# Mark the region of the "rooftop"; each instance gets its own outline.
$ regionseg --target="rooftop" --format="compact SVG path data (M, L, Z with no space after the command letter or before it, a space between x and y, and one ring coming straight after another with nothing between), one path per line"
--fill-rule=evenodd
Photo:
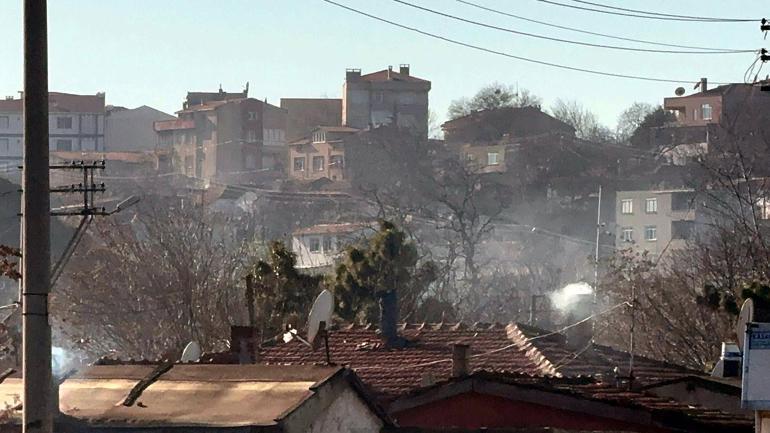
M105 113L105 93L99 93L95 95L83 95L58 92L49 92L49 112L56 112L89 113ZM21 112L23 109L23 99L8 99L0 100L0 112Z
M319 224L312 226L299 229L293 232L294 235L319 234L344 234L356 232L373 226L369 223L335 223L333 224Z
M393 70L383 69L383 70L359 76L361 81L376 82L397 81L417 83L423 83L430 84L430 81L426 80L410 75L402 74Z

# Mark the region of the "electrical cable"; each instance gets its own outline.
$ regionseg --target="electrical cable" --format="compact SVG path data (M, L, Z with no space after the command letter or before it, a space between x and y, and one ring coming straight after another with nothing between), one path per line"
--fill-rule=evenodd
M631 9L613 6L582 0L570 0L575 2L599 7L627 12L631 12L664 17L679 18L686 20L703 21L712 22L710 21L723 22L744 22L759 21L754 19L720 18L722 17L708 17L684 15L662 13Z
M619 12L610 11L573 5L566 4L551 0L538 0L538 1L549 4L575 9L612 15L659 20L685 22L723 23L734 22L749 22L760 21L756 19L689 19L664 16L644 15Z
M576 67L529 58L487 48L443 36L412 27L350 7L332 0L321 0L327 3L360 15L429 37L447 42L456 45L484 52L535 64L561 69L591 74L618 78L633 79L642 81L679 84L690 84L698 80L684 80L649 77L628 74L614 73L591 69ZM713 84L730 84L725 82L716 82Z
M391 0L397 3L430 13L470 24L496 30L523 36L582 46L627 51L651 53L668 54L738 54L754 52L758 50L728 51L715 51L711 50L705 51L661 50L657 49L638 48L601 44L597 44L552 37L548 36L530 33L493 25L472 20L432 9L418 5L402 0Z
M476 3L465 0L456 0L457 2L486 11L513 18L525 21L579 33L619 40L659 46L697 50L725 51L729 52L734 51L744 51L744 50L721 48L706 47L671 44L646 40L630 38L585 30L556 24L529 18L499 10L495 9Z

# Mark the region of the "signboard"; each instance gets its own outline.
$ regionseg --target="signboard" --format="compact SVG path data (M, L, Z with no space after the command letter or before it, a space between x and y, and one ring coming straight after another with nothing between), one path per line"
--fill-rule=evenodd
M770 410L770 323L763 323L749 322L746 326L745 342L746 342L743 354L742 397L741 407L745 409L760 410Z

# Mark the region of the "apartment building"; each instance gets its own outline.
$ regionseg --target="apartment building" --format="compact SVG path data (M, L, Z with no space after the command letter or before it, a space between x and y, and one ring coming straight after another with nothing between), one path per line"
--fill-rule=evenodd
M253 98L226 98L205 101L195 106L191 101L185 102L183 109L177 112L178 118L154 122L159 147L172 147L174 155L174 165L176 170L188 176L208 181L247 183L258 177L259 173L272 170L274 155L270 150L276 147L285 151L286 111L280 108ZM191 95L198 95L202 92L195 92Z
M342 125L342 100L331 98L281 98L280 102L280 106L287 111L287 119L286 140L290 143L304 138L310 135L318 126L337 126Z
M657 256L668 250L674 250L684 247L689 239L693 238L696 228L696 218L695 191L690 189L618 191L616 195L616 245L620 248L638 248Z
M334 224L320 224L296 230L292 234L292 250L297 259L297 267L301 269L332 267L340 257L346 246L362 238L365 234L367 229L371 229L371 224L357 223L338 223Z
M289 169L289 178L299 181L314 181L325 178L331 181L339 181L347 179L345 167L345 138L359 131L359 129L342 126L323 126L315 129L308 138L291 143L288 150L289 160L291 165Z
M105 94L83 95L55 92L49 92L49 150L54 151L104 151L105 135ZM0 162L6 165L17 165L23 155L23 99L9 97L4 100L0 100Z
M395 124L400 127L410 129L419 134L427 136L428 128L428 94L431 88L431 82L411 75L409 65L403 63L396 72L391 66L384 70L362 75L360 69L347 69L343 90L342 113L342 124L349 127L360 129L373 128L384 125Z

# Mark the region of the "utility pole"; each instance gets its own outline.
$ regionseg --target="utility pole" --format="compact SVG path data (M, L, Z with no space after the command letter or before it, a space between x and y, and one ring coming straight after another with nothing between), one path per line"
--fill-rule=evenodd
M51 330L48 318L48 296L50 289L50 201L48 113L47 26L47 0L24 0L24 93L23 98L24 124L22 253L23 374L24 392L22 428L25 433L51 433L53 429L53 409L51 405L52 388L51 341Z
M599 185L598 192L597 217L595 243L594 266L593 302L592 309L592 314L594 317L591 321L592 331L591 333L592 343L593 341L596 329L596 315L598 312L597 303L599 280L599 256L600 236L602 227L601 218L602 190L601 184Z

